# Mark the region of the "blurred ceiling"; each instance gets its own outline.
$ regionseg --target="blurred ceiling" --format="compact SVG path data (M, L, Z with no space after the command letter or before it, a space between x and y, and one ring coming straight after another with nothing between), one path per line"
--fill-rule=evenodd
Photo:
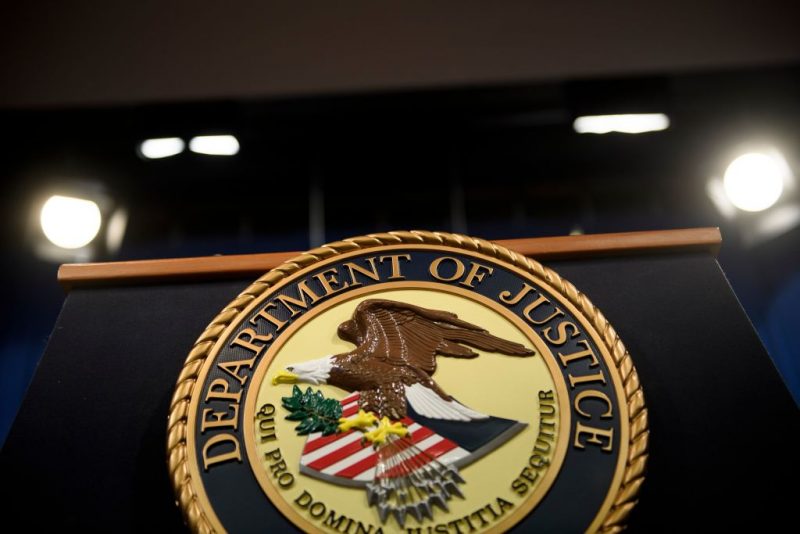
M0 10L0 108L103 105L169 101L286 96L457 86L492 85L601 76L639 76L655 73L734 69L791 63L800 60L800 40L797 35L798 3L775 0L743 1L711 0L703 2L680 0L580 2L509 1L299 2L257 1L220 2L205 0L114 2L75 0L68 2L5 2Z

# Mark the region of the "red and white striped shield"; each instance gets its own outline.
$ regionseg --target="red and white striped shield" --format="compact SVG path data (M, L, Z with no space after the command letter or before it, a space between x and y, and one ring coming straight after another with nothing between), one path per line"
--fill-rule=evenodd
M362 444L362 432L355 430L324 436L320 432L309 434L300 459L300 470L304 473L327 481L349 486L362 486L371 481L375 476L378 454L369 443ZM408 427L409 433L407 439L421 451L413 459L414 465L419 466L435 459L443 464L453 464L470 456L470 452L460 447L454 442L439 435L432 430L406 417L400 421ZM342 417L350 417L358 412L359 393L354 393L340 401L342 405ZM397 453L404 447L396 447Z

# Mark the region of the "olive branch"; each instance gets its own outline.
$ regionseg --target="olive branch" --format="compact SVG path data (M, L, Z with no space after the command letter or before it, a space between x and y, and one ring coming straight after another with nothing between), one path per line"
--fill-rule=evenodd
M292 391L292 397L281 397L282 404L290 413L285 419L301 422L295 428L299 435L304 435L314 432L320 432L324 435L330 435L337 432L340 418L342 414L342 406L338 400L326 398L320 390L314 391L309 387L304 393L296 384Z

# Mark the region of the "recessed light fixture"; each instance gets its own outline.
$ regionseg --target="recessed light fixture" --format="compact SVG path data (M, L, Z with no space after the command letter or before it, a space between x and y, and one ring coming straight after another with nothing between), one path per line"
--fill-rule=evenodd
M160 138L147 139L141 142L138 148L139 154L146 159L160 159L170 157L181 153L185 148L185 143L182 138L174 137Z
M605 134L614 132L632 134L666 130L670 124L668 116L662 113L650 113L648 114L591 115L578 117L573 121L573 128L577 133L586 134L586 133Z
M236 137L232 135L210 135L208 136L198 136L191 139L189 143L189 149L193 152L206 155L225 156L231 156L238 153L240 146Z

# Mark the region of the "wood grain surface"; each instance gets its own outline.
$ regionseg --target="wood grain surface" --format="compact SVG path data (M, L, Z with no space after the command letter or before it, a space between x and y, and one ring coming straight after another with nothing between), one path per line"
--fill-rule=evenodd
M256 277L299 254L299 251L255 254L130 261L101 263L65 264L58 269L58 282L67 290L77 286L161 282L180 279L191 280L222 278ZM627 255L707 250L710 254L716 254L721 244L721 234L717 227L701 228L549 237L497 240L498 244L537 260L591 257L607 255Z

